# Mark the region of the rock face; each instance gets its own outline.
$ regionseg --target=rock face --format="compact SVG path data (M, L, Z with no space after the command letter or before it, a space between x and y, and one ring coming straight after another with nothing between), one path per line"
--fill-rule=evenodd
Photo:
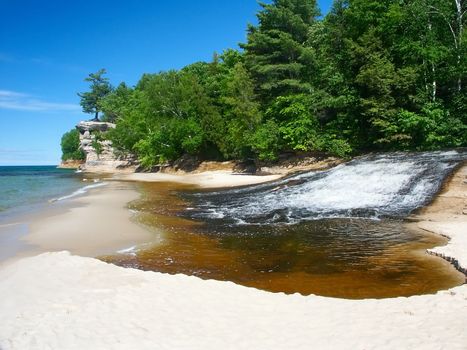
M62 161L58 167L58 168L63 169L78 169L82 166L84 162L79 160L75 160L69 159L71 160L63 161Z
M115 128L115 124L105 122L83 121L76 126L80 134L80 147L86 154L86 162L80 166L80 169L84 171L95 172L114 172L118 170L130 170L135 160L131 157L116 156L111 141L105 139L105 133L110 129Z

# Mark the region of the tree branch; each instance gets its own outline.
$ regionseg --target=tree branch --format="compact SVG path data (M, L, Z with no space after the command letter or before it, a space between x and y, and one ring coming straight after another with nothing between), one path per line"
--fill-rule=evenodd
M431 5L429 7L433 9L435 11L432 13L436 13L440 15L444 20L449 27L450 30L454 40L455 48L458 49L458 39L453 27L452 26L451 24L444 14L441 12L435 7Z

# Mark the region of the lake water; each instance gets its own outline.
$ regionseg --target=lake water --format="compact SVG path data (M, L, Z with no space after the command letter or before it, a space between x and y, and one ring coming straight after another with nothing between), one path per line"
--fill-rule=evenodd
M86 193L91 188L102 185L102 183L84 182L81 174L77 174L75 170L65 169L58 169L54 166L0 166L0 262L15 255L27 246L20 240L28 231L28 224L24 221L24 217L35 213L39 213L51 207L54 203Z
M32 206L36 206L72 193L77 190L84 187L80 176L76 174L74 170L64 169L57 169L56 166L0 166L0 221L5 220L8 216L21 211L26 211L30 210Z

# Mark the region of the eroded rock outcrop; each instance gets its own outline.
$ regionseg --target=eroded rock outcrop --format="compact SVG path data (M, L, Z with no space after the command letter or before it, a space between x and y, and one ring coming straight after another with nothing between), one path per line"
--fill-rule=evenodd
M80 166L80 169L84 171L95 172L113 172L126 169L131 170L134 160L131 156L117 156L110 140L106 140L105 133L111 129L115 128L115 124L106 122L83 121L76 126L80 134L80 147L86 154L86 162Z
M63 169L79 169L84 163L84 161L80 160L68 159L70 160L62 161L58 167L58 168Z

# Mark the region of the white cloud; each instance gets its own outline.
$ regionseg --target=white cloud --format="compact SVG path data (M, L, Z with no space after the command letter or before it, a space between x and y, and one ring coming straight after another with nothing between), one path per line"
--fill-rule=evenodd
M44 101L33 96L28 94L13 91L5 90L0 90L0 109L20 110L25 111L79 111L80 107L79 105L63 103L56 103L52 102Z
M5 90L0 90L0 98L7 98L24 97L28 95L16 92Z

